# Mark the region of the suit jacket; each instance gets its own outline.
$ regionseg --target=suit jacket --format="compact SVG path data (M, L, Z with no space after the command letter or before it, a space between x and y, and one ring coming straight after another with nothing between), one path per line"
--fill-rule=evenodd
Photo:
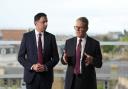
M94 63L87 66L86 66L84 61L82 58L81 68L82 72L81 77L82 75L82 81L84 81L83 86L82 84L82 89L97 89L96 80L96 76L95 67L100 68L102 65L102 56L100 48L99 42L92 38L88 36L87 35L86 42L84 52L85 52L90 55L94 57L93 62ZM65 48L65 49L68 55L69 55L68 60L68 65L66 73L65 84L65 89L71 89L72 82L74 74L74 70L76 59L75 55L76 49L77 38L75 37L67 40L66 39ZM66 64L63 59L63 55L61 59L62 64Z
M37 72L36 72L32 70L31 69L32 65L37 63L38 57L37 51L37 47L36 40L35 32L33 29L33 31L26 33L23 35L23 40L22 38L20 49L18 55L18 60L20 63L24 68L24 81L27 83L31 83L33 79ZM40 73L42 76L43 77L44 81L49 82L53 82L53 67L58 63L59 59L59 57L57 47L55 36L50 33L49 33L45 31L44 34L44 44L43 57L43 61L46 66L47 66L48 70L49 71L47 71Z

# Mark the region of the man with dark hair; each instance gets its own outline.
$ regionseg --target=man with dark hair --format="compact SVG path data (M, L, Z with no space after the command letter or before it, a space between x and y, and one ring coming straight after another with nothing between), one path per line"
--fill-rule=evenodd
M49 33L46 31L48 19L47 20L47 15L44 13L37 13L34 18L35 30L29 32L24 34L23 37L18 55L18 60L20 63L24 68L24 80L26 83L26 88L29 89L50 89L52 88L53 78L53 67L58 63L59 59L59 58L56 41L55 36L53 34Z
M61 59L62 64L67 65L68 65L68 67L66 73L65 85L64 89L97 89L96 78L95 67L98 68L100 68L102 65L102 56L100 48L100 45L98 41L88 36L86 32L87 32L88 28L88 23L89 25L88 19L85 17L81 17L76 20L76 22L74 28L76 32L76 37L71 38L67 40L66 41L65 45L64 52Z

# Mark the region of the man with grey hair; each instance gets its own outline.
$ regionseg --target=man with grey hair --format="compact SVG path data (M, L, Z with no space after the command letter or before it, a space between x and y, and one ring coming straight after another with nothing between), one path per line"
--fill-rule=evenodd
M88 31L88 25L89 23L87 18L85 17L81 17L77 19L74 28L76 33L76 37L71 38L67 40L66 41L65 45L64 52L61 59L62 64L67 65L68 65L66 73L65 85L64 89L97 89L96 78L95 66L96 68L100 68L102 65L102 56L99 42L96 40L88 36L86 32Z

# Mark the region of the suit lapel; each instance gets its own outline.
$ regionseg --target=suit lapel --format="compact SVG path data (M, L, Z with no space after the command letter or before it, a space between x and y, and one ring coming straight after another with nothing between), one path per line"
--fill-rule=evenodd
M77 38L75 37L72 42L71 45L72 45L71 48L72 52L71 53L74 57L75 60L72 60L74 65L76 61L76 50ZM73 50L72 51L72 49L73 49Z
M37 54L37 47L36 40L35 31L33 31L31 36L32 40L31 38L32 42L32 43L35 54Z
M84 50L85 53L88 53L90 48L90 41L88 36L87 35L86 42Z
M49 42L47 33L45 31L44 34L44 46L43 55L45 55L46 50L48 42Z
M72 49L74 49L73 52L74 55L76 55L76 50L77 38L75 37L72 44Z

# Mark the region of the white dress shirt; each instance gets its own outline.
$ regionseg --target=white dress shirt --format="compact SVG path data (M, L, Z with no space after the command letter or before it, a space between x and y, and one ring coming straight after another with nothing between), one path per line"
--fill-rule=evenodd
M36 42L38 48L38 43L39 33L43 34L42 35L41 37L42 45L42 49L44 49L44 33L43 32L39 32L35 29Z
M44 49L44 33L43 32L39 32L35 29L36 42L37 47L38 47L38 43L39 33L43 34L41 36L42 45L42 49ZM31 69L32 71L33 66L32 64Z
M81 64L83 56L86 43L87 34L84 38L80 38L82 39L81 46L81 52L80 65L80 73L82 73L81 68ZM77 45L78 45L80 37L79 39L77 36L77 43L76 48L77 50ZM67 62L64 57L63 55L63 59L66 64Z

